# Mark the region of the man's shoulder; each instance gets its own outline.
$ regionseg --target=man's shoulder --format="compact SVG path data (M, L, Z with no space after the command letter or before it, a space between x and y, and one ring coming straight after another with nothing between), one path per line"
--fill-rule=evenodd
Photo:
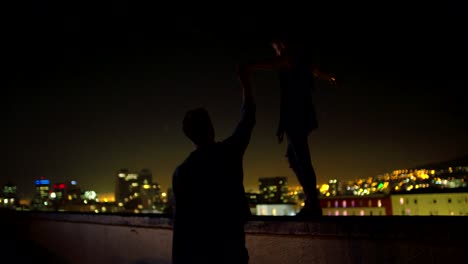
M186 177L183 175L186 175L189 170L187 167L187 164L185 159L184 161L177 166L175 168L173 172L172 177L173 183L177 182Z
M177 166L176 166L175 170L176 172L182 170L183 170L188 167L190 167L194 158L194 156L196 152L196 151L197 150L193 151Z

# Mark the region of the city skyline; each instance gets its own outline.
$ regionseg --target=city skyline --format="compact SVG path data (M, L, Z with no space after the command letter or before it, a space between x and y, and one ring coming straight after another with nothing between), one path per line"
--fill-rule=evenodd
M6 34L7 95L2 108L6 133L2 140L4 147L2 166L6 170L0 177L0 183L13 182L26 193L32 193L34 180L42 176L58 181L76 180L83 186L93 186L99 192L113 191L115 173L122 168L137 171L150 168L156 181L164 188L169 188L173 170L194 147L181 131L181 120L186 110L203 105L210 111L220 141L230 134L240 116L240 87L234 71L236 64L273 55L265 37L276 25L258 22L232 25L221 19L215 26L181 15L175 16L183 26L170 25L147 14L133 13L122 8L105 14L88 11L83 7L72 12L71 7L35 6L34 10L19 9L11 14L18 16ZM316 54L343 82L339 88L331 88L319 82L315 95L320 128L310 136L312 158L321 184L332 178L347 180L376 175L397 169L410 168L466 155L468 145L464 94L467 51L467 37L463 30L462 16L457 6L448 6L427 9L376 8L371 15L353 8L349 14L343 10L312 12L310 21L300 20L300 27L312 29L304 31L313 41ZM257 72L253 81L258 111L256 127L245 157L245 189L256 187L258 177L273 176L286 176L291 184L297 183L284 158L285 144L278 144L275 137L279 89L273 72ZM338 22L338 17L348 23Z
M331 184L335 184L348 185L350 180L356 182L368 179L368 178L379 179L387 177L393 173L399 174L405 171L412 171L420 173L425 170L428 170L434 172L434 169L442 171L456 170L457 167L462 167L466 166L468 160L468 156L463 156L455 159L418 166L411 168L401 168L381 173L380 174L362 178L349 179L348 181L344 181L341 179L331 178L319 183L317 187ZM257 177L257 186L246 186L246 193L256 193L261 192L261 184L262 179L268 179L285 178L286 182L284 184L290 188L296 190L302 188L298 182L293 180L292 185L289 181L289 177L287 176L270 175L270 176ZM62 184L79 186L82 191L95 191L96 189L92 186L83 186L78 182L72 179L67 179L64 181L56 181L42 176L35 180L35 185L39 181L43 181L45 180L49 182L51 186ZM134 171L123 168L114 174L114 179L117 180L120 176L121 172L124 171L129 174L140 175L140 173L146 174L152 172L147 168L138 171ZM98 192L99 199L107 201L115 201L115 192L113 191L106 190L106 192ZM172 186L162 186L159 182L155 181L153 176L153 183L159 185L161 188L161 192L167 193ZM20 197L18 198L29 200L32 198L33 192L30 197ZM5 184L16 186L16 184L10 181ZM112 187L106 189L111 189L116 187L116 181ZM18 191L24 195L24 191L18 189Z

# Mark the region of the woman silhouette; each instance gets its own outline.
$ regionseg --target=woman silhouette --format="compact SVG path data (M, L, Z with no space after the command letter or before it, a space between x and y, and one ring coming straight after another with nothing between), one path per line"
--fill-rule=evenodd
M311 132L318 128L318 123L312 97L315 87L314 83L315 79L326 80L332 84L336 84L336 78L334 75L322 72L317 65L313 64L311 55L304 42L298 39L294 39L289 37L282 36L274 39L271 43L276 55L273 59L249 65L252 68L275 68L279 70L280 92L280 115L277 133L278 142L282 143L285 135L287 139L287 149L286 154L290 167L296 176L304 191L304 206L297 215L307 217L322 216L322 211L318 196L316 174L311 159L308 140Z

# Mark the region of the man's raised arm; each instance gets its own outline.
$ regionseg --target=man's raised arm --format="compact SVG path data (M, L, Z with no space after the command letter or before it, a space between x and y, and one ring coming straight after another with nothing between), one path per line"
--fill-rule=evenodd
M238 65L237 67L237 71L238 77L240 81L242 89L242 103L243 107L250 107L254 105L256 105L255 104L252 92L252 87L250 79L250 73L249 69L247 65Z
M241 84L242 97L241 114L241 119L236 128L233 134L229 139L229 142L233 142L240 150L245 151L250 141L251 135L256 122L256 107L253 96L252 91L252 86L250 78L250 72L246 65L237 65L237 74Z

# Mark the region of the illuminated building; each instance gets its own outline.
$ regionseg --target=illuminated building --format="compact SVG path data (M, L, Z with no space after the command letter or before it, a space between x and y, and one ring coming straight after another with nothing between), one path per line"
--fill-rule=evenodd
M124 211L137 213L142 212L159 212L162 206L162 199L160 189L160 185L156 183L153 183L151 170L147 169L143 169L138 173L132 173L127 169L122 169L118 171L117 176L115 190L115 199L117 204L122 207Z
M266 177L262 178L259 178L259 194L255 198L257 203L254 210L251 205L251 212L257 215L267 215L278 216L295 215L300 208L298 201L298 191L290 190L287 185L287 177Z
M126 197L129 197L130 192L129 187L127 181L127 176L129 173L128 169L122 169L118 171L116 180L115 191L115 199L117 203L124 203Z
M258 198L259 194L257 193L250 192L246 192L245 195L247 201L252 215L256 215L257 213L256 209L258 202Z
M342 196L324 197L320 199L320 202L324 216L379 216L392 215L392 206L390 197L387 195L370 195L368 196Z
M297 213L298 209L296 205L292 204L257 204L256 209L256 215L263 216L261 215L280 216L293 216Z
M280 204L288 202L287 195L288 191L287 182L287 177L265 177L263 178L259 178L259 188L260 194L258 197L258 201L263 204Z
M19 205L19 200L17 196L17 186L11 183L7 183L3 186L1 194L0 195L0 207L14 209Z
M338 196L342 194L341 188L342 188L340 181L337 180L337 179L333 179L329 181L329 188L328 192L329 192L331 196Z
M44 211L45 210L52 210L52 207L49 199L50 187L50 181L44 177L41 177L41 178L35 181L35 192L34 197L31 202L31 209L34 210Z
M74 203L75 204L80 204L82 200L82 194L81 189L78 185L76 181L71 181L68 183L61 183L53 184L53 187L51 192L50 193L50 197L54 204L57 205L62 205Z
M468 188L461 188L459 189L437 189L432 191L424 190L414 191L405 193L403 192L391 195L391 201L393 206L392 215L399 215L421 216L434 215L457 216L468 216Z
M50 185L50 181L49 180L44 178L45 177L41 177L40 179L35 181L35 185L36 195L41 198L41 199L46 200L49 198Z

